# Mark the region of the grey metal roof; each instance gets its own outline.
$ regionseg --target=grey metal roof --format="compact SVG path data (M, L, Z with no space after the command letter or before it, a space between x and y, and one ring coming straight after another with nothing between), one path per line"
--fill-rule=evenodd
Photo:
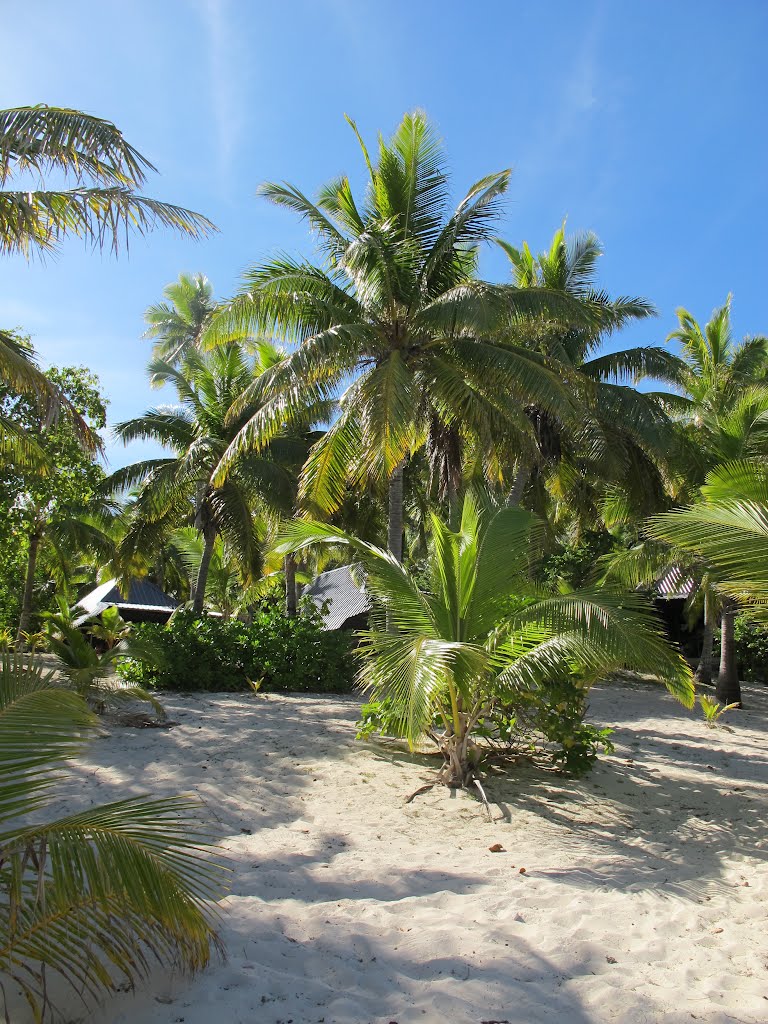
M178 606L178 602L164 593L158 586L146 579L129 581L128 594L124 597L117 585L116 579L112 579L97 587L81 599L75 606L82 609L89 617L98 615L108 607L116 606L120 609L140 610L160 612L173 610Z
M329 630L337 629L350 619L370 611L371 602L364 590L357 586L354 580L350 566L344 566L320 574L314 581L305 588L302 596L309 597L322 613L325 628ZM322 606L326 601L330 602L328 612L323 615Z
M688 574L684 573L680 566L673 564L666 568L662 574L654 580L654 588L660 597L668 600L687 599L693 591L695 586L694 580Z

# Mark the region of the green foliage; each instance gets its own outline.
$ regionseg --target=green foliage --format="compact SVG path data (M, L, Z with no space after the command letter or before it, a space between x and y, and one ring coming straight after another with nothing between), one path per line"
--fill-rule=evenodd
M581 776L591 768L601 748L607 753L613 753L614 747L610 739L611 728L597 727L585 722L587 688L574 678L564 678L553 682L549 682L537 690L521 695L521 705L518 714L528 718L536 731L541 733L548 742L555 745L552 755L553 762L570 775Z
M601 751L611 754L615 748L610 739L613 729L591 725L584 721L586 709L586 689L573 679L565 679L516 695L514 701L506 700L490 704L486 713L478 722L477 735L487 740L494 749L502 748L544 752L563 773L578 777L590 770ZM377 734L393 738L401 735L401 714L395 701L390 697L362 704L356 739L366 740ZM433 717L432 730L442 727L441 717L436 713Z
M67 761L80 754L99 724L80 696L55 686L36 658L5 652L0 657L0 1010L9 1021L13 1011L5 1000L18 989L38 1023L46 1016L48 979L54 974L73 988L88 1006L119 986L132 987L158 963L192 972L208 965L212 946L219 947L208 902L221 891L222 873L210 856L210 839L194 818L195 803L185 798L155 799L136 797L76 812L56 821L27 823L26 815L44 809Z
M735 620L734 627L734 637L739 679L754 682L768 682L768 629L765 625L756 622L744 615L738 615ZM719 656L719 642L715 648L716 656Z
M544 556L541 565L541 577L546 586L555 587L562 581L571 587L581 587L594 577L597 560L610 550L613 540L607 532L589 532L580 538L577 542L561 546L559 550Z
M104 472L91 451L83 448L81 434L70 418L62 417L47 424L42 418L40 407L34 398L4 385L0 387L0 415L17 430L35 437L39 448L55 472L42 474L37 466L14 463L5 467L0 484L0 598L8 598L0 601L0 625L11 626L18 623L21 592L31 537L39 538L41 563L47 553L53 561L61 562L73 549L81 552L99 539L98 532L85 521L100 506L97 499ZM66 400L74 413L88 423L95 436L106 426L106 407L98 379L82 366L48 369L43 376ZM49 572L39 574L36 598L46 603L53 591ZM42 584L48 584L47 592L41 592Z
M161 661L161 652L144 638L132 638L128 627L115 608L106 609L100 619L90 624L90 632L106 646L106 650L98 651L82 630L74 624L71 611L64 600L58 597L59 613L45 616L47 648L60 660L62 673L76 692L98 713L135 701L148 702L161 720L166 716L161 704L149 693L140 686L126 684L115 679L114 673L121 660L129 657L135 662L157 666Z
M167 690L246 691L254 682L263 691L326 692L349 692L354 684L353 644L349 634L323 630L319 615L308 612L289 619L275 603L264 603L255 613L250 623L203 615L199 617L186 610L176 612L167 625L143 624L136 629L137 637L158 649L162 655L162 667L135 660L120 663L118 670L125 679L137 684Z

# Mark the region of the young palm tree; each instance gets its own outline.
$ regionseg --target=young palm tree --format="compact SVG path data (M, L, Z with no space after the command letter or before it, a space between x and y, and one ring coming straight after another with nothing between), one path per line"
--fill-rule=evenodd
M733 620L738 607L757 620L768 624L768 470L762 458L726 464L711 472L701 492L701 500L689 507L654 517L646 527L651 536L696 554L705 562L724 599L721 633L721 660L717 686L717 698L722 704L741 703L741 694L736 665L733 630Z
M476 182L452 212L449 205L449 181L441 142L422 112L407 114L388 143L381 139L375 162L353 124L368 172L367 193L357 200L346 176L324 185L314 203L292 184L263 184L260 195L304 218L313 230L320 255L319 263L281 257L246 272L243 292L217 314L206 337L210 345L246 332L276 334L299 347L278 366L254 384L259 410L244 425L222 460L216 479L222 479L240 453L264 445L292 416L297 403L334 397L343 389L338 417L314 448L302 473L303 502L327 515L341 504L347 484L373 476L389 482L389 549L401 557L403 528L403 466L408 456L425 441L433 419L473 433L490 450L503 431L531 430L522 410L532 401L563 414L572 405L567 389L532 351L494 339L532 311L568 318L586 316L583 308L568 296L545 288L528 290L477 281L478 247L493 237L510 171L497 172Z
M200 349L203 333L216 307L211 282L202 274L189 275L182 273L177 280L166 286L163 293L166 301L151 305L145 312L144 318L147 328L143 337L154 341L153 358L177 367L191 350Z
M8 998L17 986L38 1021L49 1007L47 985L51 974L60 977L88 1003L146 976L156 962L195 971L208 965L212 946L220 949L209 904L222 883L221 871L210 857L210 839L193 818L194 804L185 798L155 799L136 797L88 809L54 821L29 824L18 819L45 807L67 761L78 755L97 728L97 720L78 695L55 686L37 662L6 653L0 659L0 978L0 999L6 1020L11 1020Z
M204 607L207 580L217 538L221 536L246 580L258 575L261 563L259 509L290 510L294 501L296 472L306 456L307 445L303 438L277 436L257 454L244 454L221 483L214 476L223 455L246 422L259 411L253 401L244 400L254 379L280 355L273 347L263 344L258 358L249 357L240 345L230 344L207 354L190 351L181 369L157 359L149 367L154 381L174 385L180 404L151 410L140 417L117 425L116 433L126 444L135 438L151 439L171 449L173 456L136 463L112 474L107 486L116 489L140 488L130 510L131 522L122 545L124 556L158 547L177 527L191 523L205 542L192 597L194 610L199 613Z
M297 550L314 543L349 544L364 567L366 587L375 604L372 629L362 634L360 683L377 697L391 696L399 713L401 733L413 744L427 733L436 714L444 724L439 743L446 762L440 779L451 785L466 785L473 777L483 753L475 741L474 730L497 702L514 700L516 694L547 686L548 681L577 676L585 687L609 671L623 667L656 674L687 707L693 704L693 680L684 659L665 642L649 608L636 596L605 589L544 594L532 580L532 571L540 551L541 527L536 518L521 508L484 509L470 493L464 497L460 526L455 531L433 513L431 518L430 585L425 591L391 553L362 542L322 524L296 521L286 530L283 550Z
M0 110L0 253L29 256L55 251L61 239L69 235L79 236L100 249L107 243L116 252L132 230L144 234L157 226L170 227L197 239L215 230L214 225L202 215L136 193L154 166L123 138L122 134L113 123L72 109L39 105ZM73 186L67 189L50 190L43 187L48 174ZM42 187L32 191L23 182L31 176ZM4 187L17 178L22 178L16 190Z

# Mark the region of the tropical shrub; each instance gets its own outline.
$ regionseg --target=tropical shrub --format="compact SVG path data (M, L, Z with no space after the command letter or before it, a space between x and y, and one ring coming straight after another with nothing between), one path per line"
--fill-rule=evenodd
M59 612L45 614L45 641L50 651L60 661L60 671L73 689L86 701L90 708L98 713L135 701L148 702L161 720L166 716L161 704L141 686L127 684L115 678L115 669L122 659L128 657L146 664L157 664L162 654L144 639L131 637L129 625L121 617L116 608L107 609L100 618L91 623L89 630L107 648L100 652L73 621L72 613L63 598L58 597Z
M354 684L353 643L349 633L324 631L320 617L312 608L293 618L287 617L275 602L262 604L249 623L203 615L198 617L188 610L176 612L167 625L143 624L136 628L137 638L160 651L162 661L158 666L139 660L123 661L117 668L124 679L136 684L166 690L245 691L255 684L263 691L349 692Z
M137 797L86 809L55 821L31 824L19 817L44 809L67 761L80 753L99 723L80 696L57 686L35 657L3 652L0 656L0 985L0 1013L12 1020L7 998L18 988L39 1023L48 1010L47 984L53 974L64 980L88 1003L146 976L156 962L195 972L209 964L212 948L219 948L209 903L221 886L221 869L210 856L210 839L193 815L194 803L187 798L152 799Z
M377 699L390 696L397 711L391 725L413 745L427 735L436 740L446 762L438 780L452 786L473 783L486 750L478 741L478 730L495 708L515 703L520 695L546 690L553 680L578 680L583 687L621 666L654 674L688 707L694 703L693 679L684 659L663 637L652 611L640 596L606 588L567 592L547 591L535 582L543 539L542 523L523 509L484 507L471 493L465 495L459 528L455 531L432 513L429 589L423 590L393 555L324 524L295 520L287 529L277 551L299 550L317 543L350 545L366 572L366 589L372 600L371 629L363 634L359 650L362 658L361 683ZM441 719L440 731L432 729L435 714Z
M768 682L768 630L765 626L755 622L742 614L735 618L734 632L739 678L748 681Z
M581 776L592 767L601 749L606 753L613 753L614 747L610 739L612 730L585 722L587 691L571 678L517 694L514 701L507 699L491 704L486 715L477 722L477 735L485 740L499 753L523 752L545 756L562 771L572 776ZM357 727L357 738L366 740L377 734L388 737L397 737L400 733L401 712L392 697L363 703ZM432 730L441 728L440 715L433 717Z

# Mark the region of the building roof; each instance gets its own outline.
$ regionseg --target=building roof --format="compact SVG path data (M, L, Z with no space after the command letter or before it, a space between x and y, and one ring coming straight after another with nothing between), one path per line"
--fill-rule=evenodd
M695 587L695 583L692 577L684 572L678 565L672 564L666 568L654 583L654 587L659 597L668 600L675 600L686 599L691 596Z
M129 581L128 595L124 597L117 584L116 579L111 579L84 596L75 606L86 613L85 617L89 618L98 615L110 606L115 606L121 611L171 612L178 606L178 602L164 593L158 586L146 579Z
M368 612L371 607L369 596L355 583L350 566L345 566L319 574L314 581L305 588L302 596L310 598L320 611L324 621L324 628L330 630L337 629L350 619ZM329 602L328 612L323 612L324 602Z

